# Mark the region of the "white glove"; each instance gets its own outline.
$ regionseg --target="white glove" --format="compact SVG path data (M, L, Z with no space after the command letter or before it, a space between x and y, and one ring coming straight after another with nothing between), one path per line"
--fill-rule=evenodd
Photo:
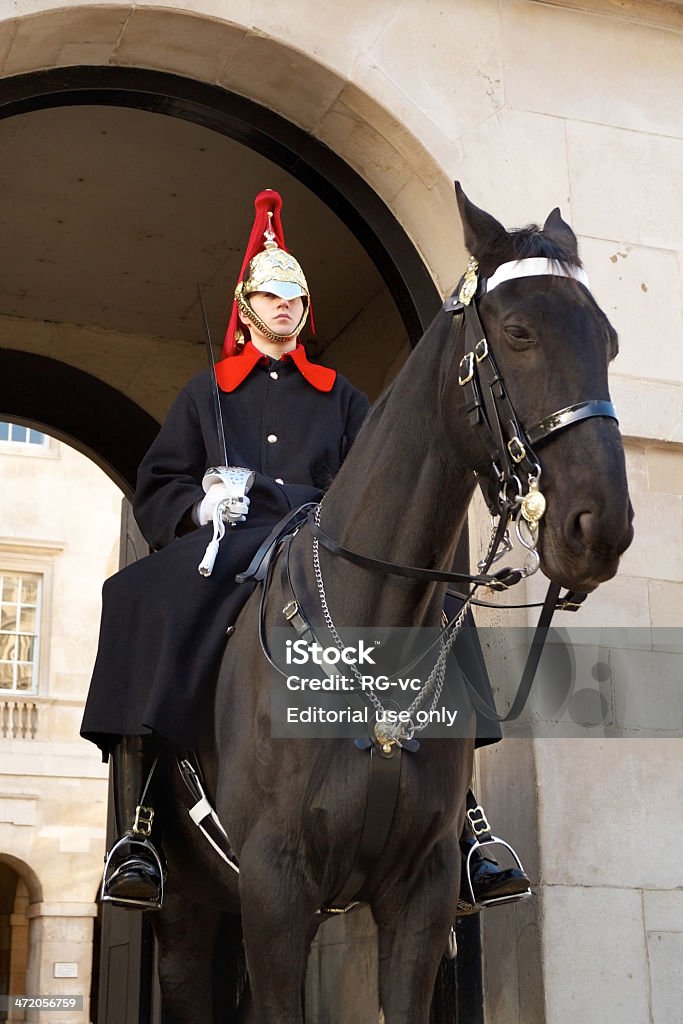
M221 516L225 522L235 523L246 521L250 500L246 495L239 497L231 497L228 487L221 480L210 484L207 492L201 502L197 503L191 516L197 525L203 526L213 521L215 508L222 502L226 502L221 511Z

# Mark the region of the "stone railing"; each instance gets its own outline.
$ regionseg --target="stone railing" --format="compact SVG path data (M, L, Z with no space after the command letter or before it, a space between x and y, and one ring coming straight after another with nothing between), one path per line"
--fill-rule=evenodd
M14 697L7 699L0 699L0 738L7 739L37 739L39 718L38 711L38 705L34 700Z

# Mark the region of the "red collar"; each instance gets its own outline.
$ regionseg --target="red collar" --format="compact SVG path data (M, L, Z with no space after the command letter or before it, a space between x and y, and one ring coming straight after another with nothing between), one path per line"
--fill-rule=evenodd
M259 361L268 359L251 342L247 343L239 354L222 359L215 366L218 384L223 392L232 392L245 380ZM336 380L336 371L327 367L311 363L308 359L302 344L298 343L295 349L283 355L283 360L290 358L306 381L319 391L330 392Z

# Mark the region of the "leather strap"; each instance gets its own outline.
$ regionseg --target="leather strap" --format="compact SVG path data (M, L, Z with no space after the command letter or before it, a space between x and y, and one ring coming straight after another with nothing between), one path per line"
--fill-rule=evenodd
M350 562L364 568L390 575L432 582L470 582L491 587L493 589L506 589L509 584L507 579L513 575L507 568L497 574L473 576L469 574L410 566L405 566L355 552L338 543L314 522L312 515L308 516L308 525L312 533L326 549Z
M493 838L490 826L486 817L484 810L478 802L471 788L466 793L466 821L475 839L480 843L485 843Z
M374 745L370 749L370 765L367 797L362 831L355 859L349 876L336 897L322 908L322 913L339 913L351 908L355 903L369 899L373 888L368 888L367 883L383 851L391 830L399 795L402 748L392 746L390 754L381 754Z
M310 502L298 507L288 513L279 521L275 525L257 550L246 570L236 575L235 579L237 583L258 582L264 579L267 573L269 563L277 542L287 534L292 533L296 530L305 516L315 507L315 503Z
M534 634L521 680L510 710L504 715L499 715L495 707L491 708L478 693L463 671L463 676L472 704L483 716L492 721L503 722L515 720L519 717L526 704L536 673L552 617L558 602L561 587L554 583L550 583Z

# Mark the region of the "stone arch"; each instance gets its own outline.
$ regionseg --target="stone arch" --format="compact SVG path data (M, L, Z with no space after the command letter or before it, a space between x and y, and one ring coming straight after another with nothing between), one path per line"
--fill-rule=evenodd
M93 66L41 71L5 79L0 106L0 119L45 108L76 105L102 105L136 108L181 118L225 135L256 150L294 176L348 226L380 272L411 341L415 344L438 307L439 296L428 267L400 223L379 195L346 162L310 134L262 106L218 87L157 71L116 66ZM137 393L125 400L102 380L82 375L76 364L73 373L55 359L29 365L36 357L5 350L3 357L12 374L4 373L3 414L39 424L90 456L128 494L134 486L135 467L149 443L163 410L154 405L143 411ZM58 412L59 398L73 386L84 402L69 402L65 410ZM97 402L86 400L88 380L92 382ZM74 11L62 12L66 24L73 27ZM111 439L111 424L126 424ZM48 416L38 399L38 392L51 411ZM79 422L73 419L79 406ZM22 35L18 27L14 42ZM60 387L46 384L49 379Z
M354 169L389 208L432 270L432 276L438 276L444 250L433 227L451 215L454 234L459 230L451 184L426 146L436 145L441 136L414 105L406 102L400 118L390 109L379 85L356 71L363 54L361 42L342 33L320 38L293 7L279 21L268 5L237 4L231 12L233 20L219 18L208 0L201 0L192 11L170 9L154 1L145 6L89 4L38 11L6 23L6 49L2 72L5 78L58 68L66 82L75 67L89 65L105 70L146 69L178 76L247 98L285 120ZM373 25L390 16L392 5L385 1L373 6ZM306 183L315 190L315 180Z
M29 865L19 858L11 854L4 852L0 852L0 864L6 865L22 880L26 887L28 894L28 900L29 904L40 903L43 899L43 890L42 885L37 875Z
M32 963L31 929L33 923L27 911L31 904L38 905L42 900L42 887L35 872L24 862L11 854L0 852L0 989L7 993L22 993L27 991L27 981Z
M1 350L0 355L0 418L24 422L44 430L69 444L90 458L131 498L134 489L137 466L158 430L158 423L147 413L119 391L78 368L48 357L14 350Z
M379 194L339 155L298 126L246 97L194 80L143 68L81 66L72 68L29 73L5 80L0 105L0 119L34 110L80 104L121 106L147 110L184 119L228 136L261 153L294 176L322 200L349 227L378 268L392 294L413 344L418 340L435 311L438 296L431 273L418 248Z

